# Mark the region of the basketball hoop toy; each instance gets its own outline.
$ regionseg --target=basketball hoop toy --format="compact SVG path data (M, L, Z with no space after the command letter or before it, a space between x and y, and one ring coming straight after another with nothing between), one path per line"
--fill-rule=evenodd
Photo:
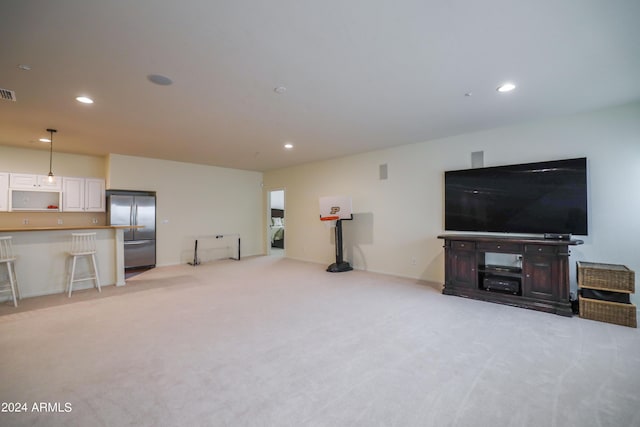
M335 221L335 234L336 262L327 268L327 272L344 272L353 270L349 263L343 260L342 227L342 220L353 220L352 212L351 197L338 196L332 197L321 197L319 201L320 209L320 220L328 224Z

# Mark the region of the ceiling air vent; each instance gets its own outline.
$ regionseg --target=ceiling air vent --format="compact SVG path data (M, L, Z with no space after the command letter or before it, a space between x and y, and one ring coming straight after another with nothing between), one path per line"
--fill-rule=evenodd
M4 89L0 88L0 99L2 99L10 101L16 101L16 97L15 92L7 89Z

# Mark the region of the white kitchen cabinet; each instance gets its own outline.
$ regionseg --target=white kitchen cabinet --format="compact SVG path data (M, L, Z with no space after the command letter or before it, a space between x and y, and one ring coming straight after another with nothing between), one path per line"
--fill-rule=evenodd
M105 183L104 179L92 178L65 177L62 179L63 191L63 211L68 212L105 212Z
M106 212L106 207L105 182L103 179L91 178L85 178L85 210L88 212Z
M10 188L21 189L33 189L37 188L37 175L31 174L24 174L10 173L10 182L9 184Z
M68 212L80 212L84 211L84 178L68 177L63 177L63 211Z
M39 189L43 190L62 191L62 184L61 182L63 178L62 177L54 176L53 182L49 182L49 177L46 175L37 175L38 185Z
M9 207L8 199L9 191L9 173L0 172L0 211L8 211Z
M9 187L13 189L20 189L31 190L35 189L43 191L61 191L62 187L61 182L61 177L55 177L53 183L49 183L47 175L26 174L18 173L11 173L9 177Z
M17 173L9 173L8 186L8 211L52 211L57 212L60 210L61 190L60 176L52 183L48 183L46 175L27 174Z
M43 190L38 188L32 189L17 189L9 188L9 211L37 211L60 212L61 192L59 191Z

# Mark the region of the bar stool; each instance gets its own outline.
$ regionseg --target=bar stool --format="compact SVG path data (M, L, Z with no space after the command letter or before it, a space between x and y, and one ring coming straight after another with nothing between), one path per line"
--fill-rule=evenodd
M99 280L95 256L96 252L96 232L91 233L72 233L72 241L71 250L69 254L73 257L71 265L71 272L70 272L68 296L71 297L74 282L93 280L99 292L101 292L100 282ZM75 278L76 262L79 257L88 257L91 265L92 275L80 278Z
M7 269L8 281L0 284L0 293L11 292L14 307L17 307L17 299L20 299L18 289L14 263L16 259L13 253L12 242L12 236L4 236L0 238L0 264L6 265Z

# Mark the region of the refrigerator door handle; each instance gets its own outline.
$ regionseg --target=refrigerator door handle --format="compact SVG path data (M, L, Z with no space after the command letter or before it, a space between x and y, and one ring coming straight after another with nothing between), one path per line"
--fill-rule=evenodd
M146 244L150 241L127 241L123 243L126 245L141 245Z

